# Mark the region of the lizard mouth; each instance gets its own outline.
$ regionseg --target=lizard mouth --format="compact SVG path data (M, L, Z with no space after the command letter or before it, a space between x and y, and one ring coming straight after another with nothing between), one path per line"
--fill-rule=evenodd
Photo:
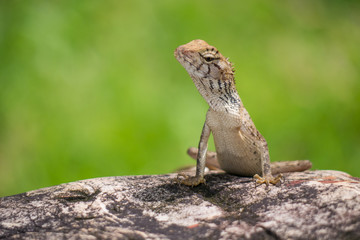
M180 48L182 46L179 46L179 47L175 49L174 54L175 58L179 61L179 59L182 54Z
M191 54L192 52L186 50L185 47L184 48L182 44L182 46L179 46L176 50L175 48L174 55L175 57L180 64L188 70L187 68L192 65L194 64L194 60L191 58ZM190 66L187 66L188 65Z
M184 45L183 45L179 46L179 47L175 49L174 54L175 58L180 62L180 60L184 58L186 55L185 53L186 51L184 47Z
M175 49L174 54L175 58L182 64L182 62L181 62L183 59L188 62L193 63L191 55L196 54L197 54L204 49L205 49L209 46L205 41L198 39L196 40L194 40L186 44L182 45Z

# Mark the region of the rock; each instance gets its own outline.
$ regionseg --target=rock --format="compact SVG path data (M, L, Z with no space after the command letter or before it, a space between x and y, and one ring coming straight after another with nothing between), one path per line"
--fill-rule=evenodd
M307 171L285 174L285 181L279 186L256 186L251 178L240 177L227 174L211 173L206 176L206 185L191 187L179 185L172 180L177 174L145 176L131 176L98 178L69 183L11 196L0 198L0 238L13 239L155 239L328 239L360 239L360 179L338 171Z

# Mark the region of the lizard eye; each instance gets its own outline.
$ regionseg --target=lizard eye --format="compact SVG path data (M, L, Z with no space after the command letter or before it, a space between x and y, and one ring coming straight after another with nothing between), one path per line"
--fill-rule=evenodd
M200 55L202 59L208 63L209 63L215 60L219 59L219 57L217 53L212 52L209 50L207 50L207 51L203 53L199 53L199 55Z
M204 57L204 58L206 62L210 62L215 59L212 57L207 56L209 57Z

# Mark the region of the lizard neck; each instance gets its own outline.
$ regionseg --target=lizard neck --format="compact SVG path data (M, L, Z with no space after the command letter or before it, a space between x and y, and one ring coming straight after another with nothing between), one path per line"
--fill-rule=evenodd
M234 81L232 73L231 75L221 79L215 79L208 77L194 77L193 80L199 92L206 101L211 109L216 112L224 112L230 114L239 115L239 110L243 105L235 86L235 82Z

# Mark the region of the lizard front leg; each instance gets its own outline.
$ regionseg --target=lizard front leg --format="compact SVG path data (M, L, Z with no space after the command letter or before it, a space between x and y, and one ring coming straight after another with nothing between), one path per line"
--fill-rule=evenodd
M200 184L201 183L205 183L204 174L205 165L207 148L207 144L211 131L205 120L205 122L202 131L202 132L199 144L199 151L197 157L196 175L195 176L191 176L180 174L178 176L177 181L182 184L190 186L196 186ZM179 176L185 177L183 179L179 179Z
M261 157L262 173L262 177L261 177L257 174L254 175L254 179L255 179L257 184L264 184L264 183L268 186L270 183L276 185L282 178L282 174L279 174L275 177L274 178L271 172L270 160L269 155L268 146L265 140L265 143L261 144Z

